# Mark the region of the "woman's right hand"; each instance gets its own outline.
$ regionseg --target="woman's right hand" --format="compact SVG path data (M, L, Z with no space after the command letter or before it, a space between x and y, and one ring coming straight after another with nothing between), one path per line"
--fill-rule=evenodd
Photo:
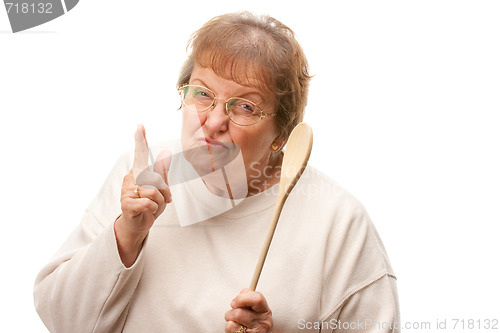
M144 127L139 125L135 134L135 147L134 160L132 169L124 178L121 191L121 205L122 213L115 223L114 227L119 253L123 263L127 267L132 266L139 254L144 240L157 217L163 212L167 204L172 201L171 195L167 181L167 173L170 166L171 155L169 151L162 151L158 157L154 167L154 171L149 171L149 152Z

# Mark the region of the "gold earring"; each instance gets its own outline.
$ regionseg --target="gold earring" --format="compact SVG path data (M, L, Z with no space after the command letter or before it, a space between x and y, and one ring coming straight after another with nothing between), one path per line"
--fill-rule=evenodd
M279 147L278 143L273 143L271 146L271 147L273 151L277 151L279 148Z

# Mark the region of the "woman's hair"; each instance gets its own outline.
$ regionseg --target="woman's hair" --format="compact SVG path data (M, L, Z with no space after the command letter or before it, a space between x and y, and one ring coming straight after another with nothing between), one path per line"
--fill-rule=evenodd
M269 16L256 16L248 12L241 12L217 16L206 23L192 35L188 43L187 50L191 49L188 58L182 67L177 84L178 88L189 82L195 63L203 67L212 69L216 74L224 78L232 80L242 85L256 87L266 93L271 93L275 98L277 129L281 137L287 138L294 127L302 121L307 98L310 77L308 73L308 63L301 47L295 38L294 32L282 23Z

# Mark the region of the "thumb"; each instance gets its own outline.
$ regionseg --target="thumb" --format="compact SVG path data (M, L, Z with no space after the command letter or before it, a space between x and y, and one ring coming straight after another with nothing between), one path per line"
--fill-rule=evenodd
M161 175L166 184L168 185L168 181L167 177L171 162L172 154L170 150L167 149L163 149L158 155L155 161L153 170L157 173Z
M149 154L148 146L146 138L145 129L143 125L138 125L136 131L134 135L135 143L135 148L133 166L133 171L135 180L140 173L148 168L148 164Z

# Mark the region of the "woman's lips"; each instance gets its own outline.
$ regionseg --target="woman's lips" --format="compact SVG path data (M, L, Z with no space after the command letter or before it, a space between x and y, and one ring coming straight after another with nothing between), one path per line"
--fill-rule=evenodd
M228 149L227 145L222 142L205 138L202 138L198 139L198 142L203 145L207 145L210 149Z

